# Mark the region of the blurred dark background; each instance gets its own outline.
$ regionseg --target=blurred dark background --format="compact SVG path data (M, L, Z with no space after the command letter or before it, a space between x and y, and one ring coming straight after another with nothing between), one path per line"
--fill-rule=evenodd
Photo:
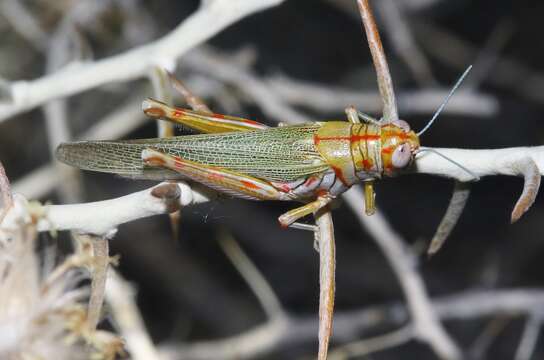
M179 238L173 240L167 215L124 224L111 244L111 253L121 255L120 272L137 286L139 305L153 339L158 343L218 339L237 334L266 321L260 304L217 244L224 231L232 235L261 271L289 314L318 317L318 257L312 246L312 235L301 230L282 230L275 219L293 204L251 202L232 198L182 210ZM468 64L476 64L474 81L469 78L466 85L496 101L498 108L489 115L453 114L446 111L421 140L423 145L437 147L482 148L541 145L544 141L542 115L544 108L544 47L542 27L543 1L491 1L401 0L396 1L432 76L418 79L391 40L392 28L382 27L382 37L397 91L408 94L419 89L449 88ZM544 255L543 227L544 207L541 195L531 210L516 224L510 225L509 215L522 188L522 178L488 177L475 184L466 211L442 250L429 260L424 252L447 206L453 185L451 180L428 176L406 175L377 183L377 204L394 228L420 256L420 268L431 297L446 295L468 290L544 286L544 274L540 257ZM233 53L244 47L253 48L256 57L251 69L261 78L276 75L336 88L371 91L377 88L358 14L351 2L328 0L290 0L275 8L248 17L215 36L208 44L224 53ZM334 214L337 249L337 277L336 308L339 312L404 301L399 284L379 249L341 200ZM120 1L106 1L105 9L93 22L77 27L95 59L116 54L164 35L196 10L199 1L130 1L138 11L128 17ZM0 158L14 184L34 168L50 161L42 110L36 109L0 124ZM131 95L136 88L151 97L152 89L144 80L89 91L68 99L70 127L76 137ZM47 57L16 32L4 16L0 18L0 76L8 80L31 79L44 75ZM82 176L83 201L95 201L119 196L148 187L150 183L85 172ZM509 317L502 331L492 341L483 358L512 359L524 326L524 317ZM497 318L445 322L449 331L462 347L469 350L483 330ZM53 32L70 2L41 1L24 1L45 28ZM426 346L414 342L371 355L368 359L437 358ZM315 341L284 347L259 359L311 359L316 352L317 328ZM231 96L238 99L239 115L273 124L256 105L231 86ZM298 106L299 111L317 120L344 119L343 104L333 111L319 111L311 107ZM151 120L125 138L156 137L156 124ZM416 129L421 129L432 114L432 110L403 117ZM363 338L395 329L385 325L359 335ZM216 112L229 112L214 96L207 101ZM143 33L138 37L125 36L129 22ZM63 203L55 191L42 196L40 200ZM182 60L178 77L182 79L193 76ZM544 356L544 344L538 343L533 359ZM387 23L382 12L375 10L379 25Z

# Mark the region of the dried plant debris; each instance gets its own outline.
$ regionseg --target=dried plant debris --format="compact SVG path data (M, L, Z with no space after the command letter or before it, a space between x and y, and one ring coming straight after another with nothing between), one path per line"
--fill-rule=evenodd
M114 359L123 352L123 342L115 335L105 331L96 331L88 328L86 302L90 289L80 285L82 278L81 266L89 266L90 258L81 253L76 253L57 266L51 264L51 250L38 251L35 222L32 216L27 216L28 221L21 219L18 229L0 231L0 310L0 359L77 359Z

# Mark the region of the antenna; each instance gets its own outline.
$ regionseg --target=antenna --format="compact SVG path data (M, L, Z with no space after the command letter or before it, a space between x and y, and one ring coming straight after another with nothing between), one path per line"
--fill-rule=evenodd
M448 95L435 113L431 119L423 129L417 133L418 136L422 135L432 124L436 119L449 101L452 96L464 79L468 74L472 68L472 65L470 65L461 76L457 81L456 83Z
M473 177L473 181L479 181L480 177L459 163L452 159L439 152L434 149L426 147L420 147L415 153L416 155L423 152L431 152L441 157L457 166Z

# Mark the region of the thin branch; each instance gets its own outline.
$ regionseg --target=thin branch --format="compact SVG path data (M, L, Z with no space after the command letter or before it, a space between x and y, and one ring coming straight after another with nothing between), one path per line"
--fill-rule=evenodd
M327 360L328 347L332 331L334 305L335 285L335 248L334 231L331 212L328 206L315 213L315 217L317 229L315 234L319 247L320 269L320 274L319 281L320 285L319 308L319 345L318 360Z
M454 68L463 69L475 59L478 55L480 48L466 41L447 31L441 29L437 26L423 22L415 22L411 25L417 33L419 41L428 53L440 61ZM485 80L486 82L505 89L510 92L514 91L528 99L540 103L544 103L544 94L541 90L544 86L544 74L535 70L524 64L510 57L502 56L496 60L492 72L492 76L488 76ZM448 46L443 46L443 44L448 44ZM519 79L525 79L521 82Z
M101 235L109 233L121 224L141 218L175 211L181 207L208 201L212 198L211 193L203 189L193 189L186 184L181 182L175 184L166 182L145 190L114 199L88 203L65 205L49 205L44 208L46 215L44 219L40 219L37 225L39 231L62 230L74 230L84 233ZM17 211L9 211L4 220L3 227L10 228L16 227Z
M161 359L148 333L134 298L135 294L133 287L116 272L112 269L110 269L106 286L106 298L111 310L116 324L119 328L121 335L125 342L125 345L131 354L131 358L135 360L156 360Z
M385 30L391 41L393 48L397 53L408 66L414 77L420 86L430 86L438 84L432 73L430 64L416 43L409 25L405 19L406 14L403 13L405 4L394 0L381 0L376 2L378 13L383 21Z
M363 195L359 188L354 188L343 195L362 225L369 231L389 262L399 280L407 301L411 316L416 337L430 345L438 355L446 359L461 359L461 353L457 346L444 329L431 305L423 280L417 270L414 256L406 247L403 240L390 227L383 216L378 212L372 216L364 216L360 206Z
M449 205L431 241L427 252L428 256L432 256L439 251L457 223L464 209L470 194L470 183L455 181L454 186L453 193L449 203Z
M91 269L91 291L88 308L87 325L90 330L95 330L100 320L105 294L106 283L108 268L110 262L109 253L109 246L108 239L102 236L82 235L74 235L77 237L86 237L91 244L93 257Z
M167 71L163 68L159 66L156 66L150 69L149 75L153 88L154 98L170 106L173 106L173 101L171 91L170 77ZM175 132L175 127L173 123L163 120L157 120L158 130L158 137L173 137Z
M467 353L470 359L486 359L485 354L490 346L493 342L512 320L511 317L499 316L489 321L482 332L474 341Z
M173 106L173 97L171 93L171 78L167 70L159 66L154 66L150 71L149 75L153 88L154 98L170 106ZM159 119L157 120L158 137L163 138L173 137L175 134L175 125L171 122ZM179 226L181 214L179 210L174 212L169 213L170 227L171 227L173 240L176 241L179 237Z
M195 111L209 114L213 113L203 100L189 89L183 82L176 78L171 74L169 74L171 83L173 87L178 93L182 95L182 96L190 107Z
M161 353L167 359L188 359L197 360L234 359L242 360L251 359L268 354L287 345L312 343L315 339L315 329L317 325L317 321L314 316L296 317L292 316L285 320L270 322L234 336L212 341L204 341L187 344L179 344L163 345ZM444 320L467 320L502 315L519 316L541 310L544 306L544 290L530 289L504 289L500 290L470 291L434 299L430 304L432 310L437 316ZM386 326L398 327L409 321L409 311L402 303L392 305L372 307L353 311L343 311L336 312L333 339L344 342L357 339L363 334L376 331Z
M11 189L9 179L6 174L5 170L2 163L0 161L0 197L1 201L0 206L0 223L1 225L6 215L9 211L13 204L13 198Z
M270 86L251 71L233 61L224 59L224 55L208 47L201 46L198 50L195 50L185 56L183 60L183 64L192 70L201 72L205 74L211 74L220 81L236 85L241 92L251 98L260 107L264 114L276 120L292 124L312 121L309 117L287 105L280 97Z
M83 40L75 28L69 16L65 16L61 21L50 40L48 48L46 52L46 67L47 73L53 73L68 64L79 59L83 56ZM42 107L45 118L46 132L51 159L54 159L55 150L60 143L72 140L68 117L69 109L67 99L57 99L46 103ZM81 200L82 191L80 179L80 174L78 170L55 161L53 162L57 172L56 176L63 185L58 188L60 197L63 202L73 203ZM78 49L75 52L72 48Z
M524 182L523 191L512 213L512 221L516 221L532 205L538 192L541 177L544 173L544 145L535 147L521 147L486 150L458 149L436 148L437 152L461 164L475 175L481 177L495 175L524 176ZM437 155L430 152L427 152L417 157L415 165L410 171L415 172L443 176L456 179L460 181L472 181L472 176L463 169Z
M271 89L286 102L295 105L299 105L312 110L326 112L342 112L348 103L362 110L366 113L380 113L382 105L379 93L372 91L350 89L294 79L281 75L275 75L265 80ZM400 91L397 95L398 108L404 116L414 114L433 114L443 101L451 89L442 88L405 91ZM499 110L499 105L497 100L491 96L477 92L465 91L459 91L449 102L443 113L486 117L495 116ZM214 76L212 71L209 76Z
M495 76L491 72L502 55L501 52L513 36L515 27L511 19L504 19L498 23L493 31L489 36L483 49L479 51L477 58L473 62L473 70L471 75L464 86L466 90L468 88L473 89L479 87L484 81Z
M527 319L525 328L523 332L522 337L515 355L515 360L530 360L534 352L537 341L541 331L543 320L541 315L532 315Z
M31 81L18 81L11 84L12 101L0 104L0 121L33 108L53 99L69 96L112 82L132 80L146 75L150 67L161 64L170 69L178 58L197 45L205 41L231 24L252 13L280 4L283 0L266 0L262 1L244 0L209 0L203 2L199 9L170 33L158 40L128 51L122 54L91 63L72 65L50 75Z
M336 348L330 353L329 360L344 360L353 357L363 357L373 353L391 348L405 343L411 340L414 336L414 332L412 327L408 325L387 334L377 336L346 344Z
M393 85L387 62L376 23L369 4L369 0L357 0L360 13L366 33L368 44L372 55L373 61L377 76L378 81L378 85L383 103L383 119L386 121L398 120L398 113Z
M253 292L258 299L270 321L276 318L283 318L286 316L279 300L271 287L255 265L245 253L238 243L230 233L223 233L219 240L219 244L231 262L242 276Z
M48 38L47 33L31 13L26 8L23 2L16 0L3 0L0 4L0 10L5 20L9 22L12 27L21 37L25 39L37 50L42 51L46 49L48 44Z

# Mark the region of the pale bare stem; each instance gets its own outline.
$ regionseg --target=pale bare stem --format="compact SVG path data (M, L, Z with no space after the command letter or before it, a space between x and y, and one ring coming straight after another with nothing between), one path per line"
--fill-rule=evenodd
M362 225L367 229L383 252L399 280L407 301L412 320L416 338L428 344L440 356L445 359L461 359L461 352L442 326L437 315L433 309L422 278L416 269L415 257L405 245L403 240L391 228L383 216L378 212L372 216L364 216L362 210L362 203L363 195L359 188L353 188L343 196Z
M109 248L108 239L102 236L82 235L78 235L81 237L88 237L92 247L93 257L90 270L91 278L91 292L89 300L87 320L87 324L90 330L95 330L100 320L105 295L105 291L108 268L110 262L109 253Z
M404 3L393 0L381 0L376 2L377 10L383 21L386 32L391 41L393 48L406 64L411 71L413 76L420 86L432 86L438 84L432 73L429 62L418 47L415 41L411 30L405 18L406 14L403 13L404 7Z
M12 193L9 180L7 176L4 168L2 163L0 161L0 197L1 201L0 206L0 225L4 219L4 218L10 209L13 205L13 200Z
M493 342L513 319L510 317L500 316L493 319L487 324L482 332L476 339L471 346L470 350L467 352L469 359L481 359L486 358L485 354L490 346Z
M286 316L280 302L275 293L266 280L252 261L245 253L238 243L230 233L223 232L219 239L219 244L231 262L241 275L258 299L265 312L270 320L280 317L285 319Z
M168 72L163 68L159 66L155 66L150 69L149 73L149 77L153 86L154 98L171 106L173 105L173 101L170 89L171 88L170 79ZM162 138L165 137L170 137L174 136L174 124L170 122L163 120L158 120L157 124L158 126L158 136Z
M135 300L135 291L133 287L117 273L114 269L110 269L106 286L106 300L112 311L113 317L128 350L131 354L131 358L135 360L156 360L161 359L148 333Z
M530 315L526 322L525 326L520 343L516 352L515 360L530 360L534 352L537 341L540 334L543 321L542 314L533 314L535 315Z
M181 207L209 201L215 197L215 193L199 187L192 188L183 182L173 183L166 182L145 190L114 199L88 203L65 205L50 205L45 207L44 218L39 220L37 226L39 231L62 230L76 230L83 233L102 235L103 234L113 234L118 226L127 222L150 216L172 212L177 210ZM9 228L16 226L17 216L17 211L9 211L5 218L2 227ZM26 206L21 203L21 207Z
M391 121L399 118L393 84L376 23L369 4L369 0L357 0L360 13L366 33L367 39L377 76L379 88L383 104L383 119L386 121Z
M22 112L33 108L53 99L74 95L83 91L117 81L125 81L145 77L150 67L161 64L172 66L178 58L197 45L205 41L231 24L248 15L280 4L284 0L265 0L261 1L245 0L209 0L203 2L197 11L171 32L162 38L119 55L94 62L70 66L50 75L31 81L18 81L10 84L11 101L0 104L0 121Z
M267 78L265 83L286 102L292 105L299 105L312 110L326 112L339 112L345 108L348 103L367 113L378 113L383 109L379 93L372 91L361 91L331 86L294 79L281 75L277 75ZM498 102L494 97L481 93L464 91L458 93L452 98L442 113L487 117L497 115L499 108ZM400 111L405 115L416 114L433 114L442 103L451 89L438 88L430 90L416 90L397 93L397 100Z
M320 269L320 276L319 280L320 286L319 309L319 345L318 360L327 360L328 347L332 331L334 305L335 287L335 269L336 265L335 261L335 246L333 222L330 209L327 205L315 214L316 225L317 225L316 237L319 247Z
M523 147L486 150L452 149L434 148L437 152L461 164L475 175L480 177L494 175L524 176L524 186L523 191L513 210L511 220L516 221L528 210L533 203L539 190L540 180L544 170L544 145L535 147ZM454 164L435 154L429 152L423 154L416 159L416 166L409 171L449 177L462 181L471 181L473 176Z
M429 257L439 251L454 228L458 221L464 209L470 194L470 183L465 182L455 181L454 183L454 187L452 196L445 214L442 219L431 241L427 253Z
M182 95L182 96L190 107L195 111L209 114L213 113L203 100L192 92L190 90L183 82L173 76L173 74L169 74L171 83L174 88L178 93Z
M349 343L338 347L331 351L328 360L345 360L354 357L361 358L377 352L392 348L396 346L401 345L413 339L414 337L414 331L410 324L395 331L382 335Z

